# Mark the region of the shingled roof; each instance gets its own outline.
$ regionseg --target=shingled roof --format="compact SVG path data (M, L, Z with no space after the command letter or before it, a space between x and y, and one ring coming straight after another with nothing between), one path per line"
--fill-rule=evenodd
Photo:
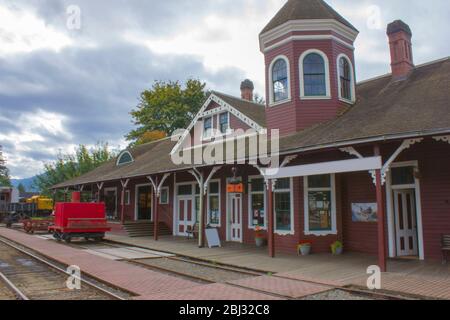
M311 148L319 149L340 144L355 144L366 139L381 140L394 139L398 136L421 136L437 132L450 132L450 57L445 59L416 67L406 80L396 81L389 75L363 82L357 85L357 102L344 114L328 122L320 124L280 139L280 152L285 153L299 152ZM80 177L54 186L55 189L104 181L112 181L125 178L140 177L152 174L183 170L190 167L185 165L177 166L171 160L170 153L176 143L168 139L158 141L127 150L132 154L135 161L129 165L117 166L115 159ZM216 92L215 94L256 121L265 121L264 106L249 102Z
M289 21L299 20L333 19L354 30L358 31L355 27L338 13L323 0L289 0L281 9L263 30L260 34L263 34Z
M344 114L330 121L283 138L280 142L280 147L283 151L296 150L314 147L323 147L327 145L366 139L388 139L397 135L424 135L438 131L450 131L450 56L448 58L417 67L412 72L406 80L396 81L389 75L361 83L357 87L357 103Z

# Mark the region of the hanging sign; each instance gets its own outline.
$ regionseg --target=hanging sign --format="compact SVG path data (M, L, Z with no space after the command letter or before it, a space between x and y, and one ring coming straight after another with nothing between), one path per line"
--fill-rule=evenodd
M227 187L227 193L244 193L244 187L243 183L239 183L241 184L228 184Z

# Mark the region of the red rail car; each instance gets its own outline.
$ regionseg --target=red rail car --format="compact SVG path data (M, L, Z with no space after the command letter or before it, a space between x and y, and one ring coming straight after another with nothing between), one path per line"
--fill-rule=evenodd
M106 232L112 231L107 224L105 208L105 203L57 203L55 213L55 221L54 225L49 227L49 231L53 233L54 238L59 241L63 240L70 243L73 238L84 238L87 240L91 239L96 240L100 240L104 238Z

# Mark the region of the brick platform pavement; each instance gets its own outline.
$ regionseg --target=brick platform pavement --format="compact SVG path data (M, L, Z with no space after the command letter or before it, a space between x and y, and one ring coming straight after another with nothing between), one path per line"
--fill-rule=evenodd
M259 290L264 292L271 293L292 298L300 298L319 293L331 290L334 287L325 286L302 281L298 281L270 276L259 276L261 277L256 277L232 281L228 282L242 287Z
M70 247L62 244L10 229L0 228L0 236L11 240L35 251L62 264L79 266L84 273L101 280L111 285L136 294L138 299L147 300L243 300L263 300L276 299L271 296L227 285L218 284L208 285L201 285L195 282L182 279L118 261L108 259L87 253L83 250Z

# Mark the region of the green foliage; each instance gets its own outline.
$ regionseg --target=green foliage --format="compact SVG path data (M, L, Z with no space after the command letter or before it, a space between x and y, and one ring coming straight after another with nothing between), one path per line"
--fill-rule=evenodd
M109 150L107 143L99 143L93 148L89 149L85 146L81 145L76 149L74 154L59 154L56 161L51 163L46 163L44 166L44 173L37 176L34 181L35 187L44 195L51 196L50 188L55 185L80 176L96 168L106 162L117 156L117 152Z
M169 136L177 129L185 128L193 119L202 105L206 97L207 93L205 89L206 84L194 79L188 79L184 87L178 81L172 82L156 81L150 90L146 90L140 94L140 101L136 109L130 113L134 123L138 128L130 132L125 138L135 146L138 141L143 141L142 136L149 132L162 132Z
M0 146L0 186L9 187L11 187L11 183L10 179L9 170L6 165L6 161L3 156L2 150L2 146Z
M26 191L26 190L23 184L21 183L20 183L17 188L20 194L21 193L25 193Z

